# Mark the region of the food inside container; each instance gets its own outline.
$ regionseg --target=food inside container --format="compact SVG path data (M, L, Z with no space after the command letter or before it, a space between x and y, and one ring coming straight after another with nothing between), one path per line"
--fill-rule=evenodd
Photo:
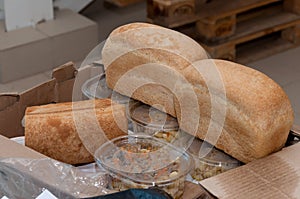
M177 119L150 106L134 100L130 100L129 107L127 114L128 118L133 124L133 129L134 133L144 133L155 137L159 139L162 139L168 142L170 142L178 137L179 128L178 124Z
M88 99L95 99L110 98L117 103L126 104L129 102L129 97L122 95L114 91L107 86L106 82L106 78L105 73L103 73L101 74L96 76L90 79L89 79L83 84L81 89L84 96Z
M204 141L200 140L196 138L192 143L189 149L188 150L192 155L194 159L195 164L195 168L190 173L193 179L197 180L195 181L200 181L207 178L217 175L224 172L237 167L241 165L242 163L225 153L217 149L208 143Z
M189 154L184 151L177 148L172 145L148 135L130 135L113 139L111 141L104 144L95 152L95 158L97 163L111 174L112 178L111 188L115 190L120 191L132 188L145 188L156 187L162 189L174 198L179 198L182 196L184 189L184 183L186 176L194 166L193 159Z

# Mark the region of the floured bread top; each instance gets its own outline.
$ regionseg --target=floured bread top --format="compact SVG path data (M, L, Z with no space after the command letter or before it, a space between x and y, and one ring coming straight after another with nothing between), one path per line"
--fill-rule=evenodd
M102 52L103 62L105 68L107 68L110 64L123 55L140 50L146 49L161 50L166 51L191 63L195 61L208 58L206 53L202 46L195 41L189 37L179 32L155 25L144 23L132 23L120 27L114 30L106 41L105 45ZM172 56L169 57L172 59Z

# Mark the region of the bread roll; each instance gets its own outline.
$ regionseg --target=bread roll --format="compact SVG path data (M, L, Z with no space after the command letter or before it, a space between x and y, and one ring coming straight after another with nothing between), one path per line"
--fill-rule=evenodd
M95 150L108 140L126 134L123 132L127 132L127 120L125 114L125 108L123 105L115 104L114 105L110 99L101 99L97 100L91 100L76 102L71 102L45 105L41 106L27 107L25 115L25 145L47 156L60 161L71 164L77 164L86 163L94 161L93 154Z
M260 72L245 66L228 61L208 59L205 58L197 45L192 45L193 42L173 31L168 31L156 26L141 24L134 24L121 27L112 32L102 52L108 86L123 94L134 98L168 113L173 116L178 118L180 127L187 132L207 141L241 161L246 163L265 156L281 149L284 145L293 122L293 112L289 99L280 86L271 79ZM151 36L151 34L141 34L141 30L145 31L145 27L151 27L160 36ZM149 43L153 46L163 46L159 49L145 48ZM166 43L170 44L170 41L177 41L176 51L173 45L165 45ZM127 53L121 54L119 48L123 49L128 48ZM138 35L138 41L134 41Z

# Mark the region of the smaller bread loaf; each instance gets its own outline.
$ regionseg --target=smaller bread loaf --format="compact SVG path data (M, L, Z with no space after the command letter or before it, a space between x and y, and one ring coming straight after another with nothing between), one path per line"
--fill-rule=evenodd
M41 106L27 107L25 115L25 145L33 149L54 159L71 164L77 164L88 163L94 161L93 154L95 150L108 140L123 135L127 132L127 122L124 105L115 104L109 99L101 99L97 100L91 100L76 102L71 102L45 105Z

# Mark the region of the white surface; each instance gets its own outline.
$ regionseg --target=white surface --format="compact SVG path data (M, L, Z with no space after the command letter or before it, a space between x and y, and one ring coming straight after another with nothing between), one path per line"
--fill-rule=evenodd
M4 196L0 199L10 199L8 197Z
M54 6L60 8L60 9L65 8L67 8L73 10L74 12L78 12L82 10L84 8L90 3L94 0L75 0L77 1L71 0L54 0Z
M25 146L25 137L23 136L19 136L21 137L17 137L11 138L11 140L16 142L20 144Z
M44 20L48 20L53 19L53 1L51 0L21 0L23 1L17 0L4 0L5 19L6 29L8 31L9 31L24 27L33 26L40 22Z
M46 189L46 190L43 191L43 193L39 195L36 199L59 199L56 197L50 192Z

